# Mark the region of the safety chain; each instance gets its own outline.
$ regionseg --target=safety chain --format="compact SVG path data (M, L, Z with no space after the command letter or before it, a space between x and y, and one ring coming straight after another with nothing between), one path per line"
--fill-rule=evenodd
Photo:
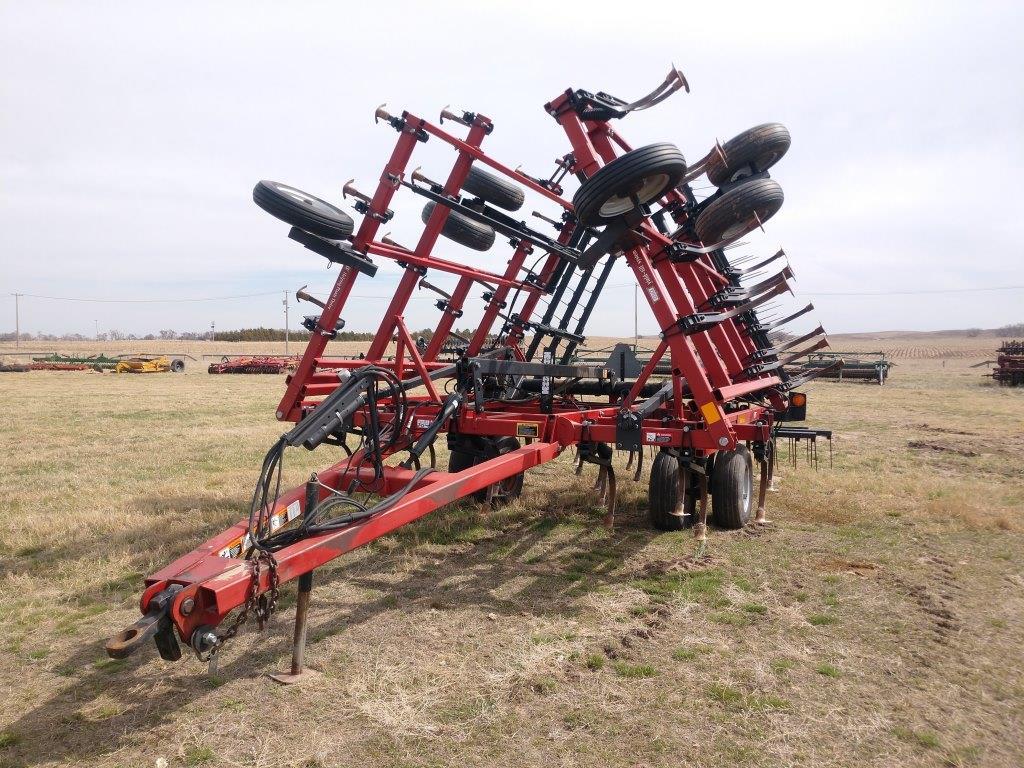
M247 621L251 613L256 616L260 631L266 626L276 609L279 596L279 579L276 560L270 552L258 551L252 561L252 576L245 602L242 609L228 627L216 635L216 641L206 653L196 650L197 657L203 662L211 661L227 642L235 637L241 628ZM258 594L261 574L261 563L265 563L269 576L269 589L263 595Z

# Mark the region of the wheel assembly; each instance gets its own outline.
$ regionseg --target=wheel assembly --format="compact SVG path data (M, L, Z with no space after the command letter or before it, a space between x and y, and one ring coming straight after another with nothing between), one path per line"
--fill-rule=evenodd
M678 458L671 451L663 450L658 452L651 466L648 500L648 515L651 525L658 530L675 531L690 527L694 524L697 498L693 486L691 473L681 467Z
M749 450L743 444L730 451L721 451L717 453L710 479L710 487L712 503L712 518L717 526L728 529L741 529L751 520L754 500L753 471L753 459Z
M353 220L349 215L340 209L306 192L282 183L264 180L257 183L253 190L253 200L261 208L282 221L312 234L331 239L342 239L347 237L353 232Z
M677 147L669 143L660 143L643 147L626 153L608 163L583 183L573 198L573 207L580 222L588 226L602 226L611 220L659 198L679 183L686 171L685 159Z
M456 442L451 446L448 471L452 473L457 473L496 457L521 448L519 441L513 437L488 438L484 437L470 437ZM521 495L524 483L524 473L517 473L472 494L475 501L500 506L509 503Z
M480 223L456 211L450 211L441 230L441 235L455 242L477 251L487 251L493 246L496 236L495 229ZM420 217L424 223L428 221L437 204L432 201L426 204Z
M791 142L790 134L787 128L779 123L766 123L750 129L731 139L723 145L721 153L713 152L709 157L705 166L707 177L712 184L719 187L731 182L766 171L778 162L789 149Z
M760 227L780 210L785 197L780 185L769 178L751 178L725 190L719 196L712 198L705 208L698 214L695 224L697 235L703 243L708 244L733 241Z
M474 167L470 168L468 175L461 188L465 191L480 198L484 201L509 211L516 211L521 208L525 200L525 195L521 188L495 175Z

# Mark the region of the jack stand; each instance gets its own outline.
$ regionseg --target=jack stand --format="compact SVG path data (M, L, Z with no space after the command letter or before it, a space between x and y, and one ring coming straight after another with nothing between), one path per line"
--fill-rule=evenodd
M291 668L289 673L270 674L271 679L284 685L296 684L309 677L313 670L304 669L304 653L306 641L308 612L311 593L313 571L300 575L298 582L298 588Z
M702 474L699 477L699 487L700 499L699 504L698 519L694 526L694 537L698 542L698 549L694 559L697 560L702 559L706 553L707 529L707 524L706 520L707 516L708 484L706 475Z
M769 458L764 461L760 462L760 478L758 498L758 505L755 517L754 523L758 525L764 525L772 523L766 517L766 509L765 505L767 492L769 489Z

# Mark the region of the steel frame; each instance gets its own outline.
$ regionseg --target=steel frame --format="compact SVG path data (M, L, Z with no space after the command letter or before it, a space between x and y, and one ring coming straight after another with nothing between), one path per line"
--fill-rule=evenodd
M675 449L695 460L740 444L770 445L778 413L788 405L783 371L752 368L764 346L756 342L749 310L715 320L717 296L739 284L720 248L685 239L685 225L694 208L692 194L684 183L661 199L663 217L670 216L677 228L674 233L647 215L634 228L639 237L621 254L635 276L663 334L657 348L622 402L545 403L542 397L514 404L487 402L480 411L468 400L443 427L460 436L525 436L527 445L455 473L438 471L425 475L391 508L335 532L304 539L275 553L277 578L282 583L306 574L337 556L372 541L443 506L552 459L573 446L616 443L624 414L637 414L641 445ZM525 236L516 242L504 273L498 275L437 254L437 241L451 207L437 204L411 250L377 237L394 195L404 186L419 189L405 180L417 145L433 138L452 147L456 159L438 194L455 203L472 163L481 163L559 207L557 245L570 249L585 236L558 184L537 180L490 157L481 147L494 125L487 115L442 113L468 128L463 139L409 111L393 117L381 108L376 115L399 134L350 244L361 256L392 259L405 269L364 360L331 358L325 351L361 270L343 263L306 350L277 408L277 419L298 422L339 387L338 371L373 365L392 370L400 380L423 383L428 393L409 397L417 417L400 426L403 437L392 452L407 450L443 408L431 378L451 375L451 364L437 359L475 284L488 285L482 322L468 343L464 359L471 361L488 351L489 340L496 338L499 358L524 361L531 357L522 345L532 327L533 317L559 269L576 269L564 253L549 248L536 275L522 275L528 258L539 246ZM271 587L268 570L254 569L245 557L250 525L245 519L147 578L139 608L152 617L154 600L175 587L164 613L186 643L221 623L230 612ZM631 148L606 119L592 119L575 108L571 89L544 106L568 137L571 151L558 166L583 180ZM419 281L435 271L458 276L427 349L419 351L402 318ZM347 459L318 474L318 492L311 497L305 485L281 493L270 513L289 520L366 473L359 463ZM673 374L664 395L638 412L640 394L666 358ZM384 495L405 487L416 475L412 469L388 466L377 492ZM113 654L129 653L141 631L115 637L107 649ZM514 293L522 299L515 314L501 312ZM786 274L773 283L774 295L789 287ZM395 417L384 402L379 415L383 423ZM366 415L358 411L351 424L364 425ZM395 355L386 356L391 341L398 343Z

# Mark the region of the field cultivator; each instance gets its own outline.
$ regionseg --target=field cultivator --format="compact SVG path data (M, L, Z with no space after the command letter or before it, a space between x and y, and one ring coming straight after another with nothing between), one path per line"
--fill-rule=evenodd
M819 351L811 353L801 367L804 371L817 371L822 379L876 381L880 386L884 384L889 375L890 368L894 365L884 352L841 352L835 351L823 352Z
M299 361L298 357L251 356L247 357L226 358L218 363L211 363L208 367L208 373L213 374L279 374L294 371Z
M1024 386L1024 341L1013 340L1004 342L997 351L997 358L992 372L987 375L1003 386ZM987 364L993 364L990 360Z
M76 371L99 370L87 364L81 363L41 361L34 361L28 365L29 370L48 371Z
M46 369L69 370L79 370L92 369L97 371L114 370L120 358L106 356L101 354L87 356L75 355L64 355L55 353L49 355L31 358L34 363L62 366L75 366L71 368L46 368Z
M575 447L578 472L594 464L607 526L614 524L617 478L614 451L627 451L634 481L645 479L644 455L654 453L649 472L649 523L661 530L693 529L703 551L708 516L720 527L737 528L764 519L776 441L830 437L828 432L782 425L805 417L806 395L793 390L822 371L795 371L801 358L828 345L821 327L798 337L781 329L813 307L786 310L777 303L789 292L793 272L783 251L764 257L730 258L727 252L781 209L783 190L767 173L790 147L789 132L776 122L748 130L689 165L671 142L632 148L611 122L654 105L689 85L675 68L653 92L634 102L583 90L562 91L543 108L567 136L569 147L548 176L533 176L496 160L481 148L495 124L482 113L444 109L437 124L407 112L376 110L375 120L398 137L374 189L365 195L348 182L343 191L361 217L358 229L344 210L293 187L263 180L252 191L256 204L291 226L289 238L341 267L333 288L309 323L313 335L277 409L277 419L296 423L266 453L247 518L149 577L141 601L142 618L106 644L109 655L123 658L153 637L163 659L180 658L179 637L203 660L212 660L249 617L264 623L274 611L282 584L299 579L292 672L300 672L313 571L323 564L461 498L490 507L519 496L526 471ZM645 362L631 367L578 362L577 351L615 261L630 268L661 332ZM327 344L344 325L341 314L357 280L374 277L377 258L395 262L402 275L363 360L327 355ZM397 194L422 198L422 232L412 248L377 235ZM281 491L283 456L297 446L332 451L339 459L301 486ZM440 318L428 343L414 341L402 315L417 288L436 292ZM433 140L454 150L454 164L435 181L410 165L417 146ZM509 246L504 271L485 270L439 246L439 237L479 252L491 249L500 234ZM454 338L453 325L466 311L471 292L483 300L472 336ZM446 469L434 467L434 443L444 431L450 456ZM541 206L529 223L514 217L528 195ZM717 191L701 200L690 183L704 175ZM454 363L439 358L445 349L458 348ZM571 198L563 190L571 180L579 186Z

